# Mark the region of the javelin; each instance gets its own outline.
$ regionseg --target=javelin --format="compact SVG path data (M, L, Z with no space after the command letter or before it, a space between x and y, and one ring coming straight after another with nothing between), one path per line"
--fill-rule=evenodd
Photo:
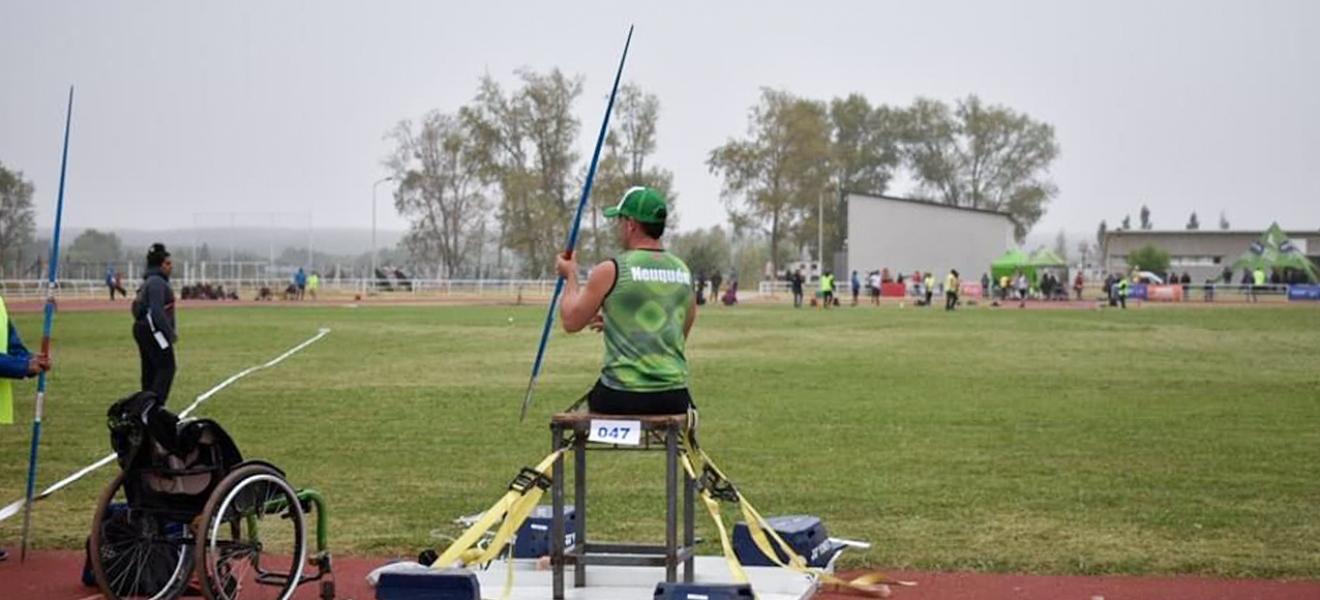
M55 306L55 295L59 256L59 245L64 195L74 89L71 84L69 92L57 204L48 273L47 294L44 310L44 320L40 356L48 359ZM31 519L31 511L34 498L37 464L46 386L46 371L41 371L38 378L24 509L24 516L21 533L20 562L24 562L27 556Z
M601 151L608 129L609 120L630 44L634 27L630 26L625 47L621 56L613 85L583 190L569 234L566 251L571 253L575 249L582 214L589 198ZM539 375L558 300L565 285L565 276L559 275L555 289L544 324L541 338L520 415L520 422L525 420Z

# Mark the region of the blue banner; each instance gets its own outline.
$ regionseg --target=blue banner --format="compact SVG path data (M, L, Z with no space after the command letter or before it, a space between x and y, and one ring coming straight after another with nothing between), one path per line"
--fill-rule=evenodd
M1288 301L1320 301L1320 285L1312 284L1297 284L1288 286Z
M1143 300L1143 301L1148 300L1148 286L1145 284L1134 284L1129 286L1128 299Z

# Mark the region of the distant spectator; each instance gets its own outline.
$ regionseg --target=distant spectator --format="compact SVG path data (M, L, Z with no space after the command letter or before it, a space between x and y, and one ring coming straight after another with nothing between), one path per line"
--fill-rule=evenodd
M118 273L111 267L107 267L105 274L105 283L109 291L111 301L115 301L116 292L121 296L126 298L127 294L121 283Z
M706 283L706 276L704 270L700 270L697 275L696 288L696 301L697 305L703 305L707 302L704 294Z
M1029 285L1027 277L1023 272L1019 271L1016 276L1015 286L1019 302L1019 308L1025 308L1025 303L1028 293Z
M1259 302L1258 294L1263 290L1267 280L1266 275L1263 269L1259 267L1252 272L1253 281L1251 297L1251 302Z
M1118 291L1117 295L1117 299L1122 309L1126 310L1126 300L1129 290L1129 282L1128 278L1125 274L1118 282L1117 287Z
M850 281L850 286L852 294L852 306L857 306L861 285L859 275L857 270L852 270Z
M988 274L983 272L983 275L980 282L981 286L981 297L984 299L989 298L992 285L991 280Z
M823 309L824 308L828 309L834 301L834 277L831 271L825 271L820 278L819 286Z
M396 267L393 270L393 275L396 281L396 285L403 291L412 291L412 281L400 268Z
M313 271L307 280L307 290L310 295L312 300L316 300L321 278L318 272Z
M127 292L123 286L120 273L112 268L107 268L106 277L106 284L109 289L111 301L115 300L116 293L125 298L127 297Z
M884 282L879 271L874 271L869 275L870 291L872 304L878 306Z
M294 276L293 283L297 289L297 293L296 295L298 300L302 300L305 294L307 283L307 276L303 268L300 267Z
M935 281L932 273L928 271L925 274L923 280L923 288L925 300L925 306L929 307L932 302Z
M719 270L715 270L710 279L711 289L711 295L712 299L719 299L719 290L723 280Z
M387 274L382 268L378 268L375 270L376 288L382 288L386 291L393 291L393 287Z
M790 284L793 297L793 304L795 308L801 308L803 301L804 289L803 291L804 279L800 269L790 274Z
M1178 283L1181 283L1182 291L1182 298L1184 302L1188 300L1190 295L1190 289L1192 280L1188 272L1184 270Z
M955 269L951 269L950 273L946 276L945 289L946 302L945 311L951 311L955 309L958 299L958 292L960 283L959 278L959 272Z
M732 306L737 304L737 297L738 281L735 270L731 274L730 280L725 293L721 301L726 306Z

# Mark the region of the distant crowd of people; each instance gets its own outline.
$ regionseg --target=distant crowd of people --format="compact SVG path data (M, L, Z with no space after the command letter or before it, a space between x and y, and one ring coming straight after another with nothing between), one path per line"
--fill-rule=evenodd
M699 271L696 278L696 301L698 305L707 305L706 285L710 286L710 299L714 299L726 306L732 306L738 304L737 296L739 283L737 270L733 268L730 272L723 296L720 295L720 288L725 282L720 271L716 270L708 276L704 270Z

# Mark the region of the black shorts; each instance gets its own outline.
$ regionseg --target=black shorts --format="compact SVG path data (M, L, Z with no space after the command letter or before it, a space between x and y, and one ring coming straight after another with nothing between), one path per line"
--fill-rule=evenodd
M686 413L693 402L687 388L647 393L623 391L610 388L598 380L588 395L588 408L591 413L612 415L665 415Z

